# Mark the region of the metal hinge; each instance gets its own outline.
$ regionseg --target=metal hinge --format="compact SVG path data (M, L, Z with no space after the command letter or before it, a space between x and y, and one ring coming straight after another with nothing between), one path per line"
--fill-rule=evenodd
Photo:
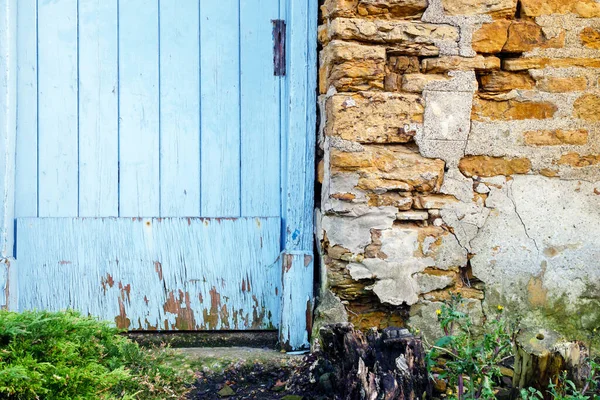
M274 55L273 59L274 65L274 76L286 76L286 22L283 20L272 20L273 26Z

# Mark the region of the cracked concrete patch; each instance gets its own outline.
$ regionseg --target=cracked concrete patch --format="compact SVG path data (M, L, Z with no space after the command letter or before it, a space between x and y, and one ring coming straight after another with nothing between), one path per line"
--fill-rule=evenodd
M538 176L516 176L501 188L492 187L485 206L492 210L480 232L471 242L474 255L471 261L474 275L485 282L490 291L501 294L502 300L495 296L490 301L505 301L526 315L537 308L552 306L553 302L565 296L569 305L575 309L578 302L586 296L586 288L600 279L600 270L597 266L600 259L600 236L593 234L589 226L600 226L600 197L593 191L599 185L580 181L566 181ZM544 295L540 300L540 290Z

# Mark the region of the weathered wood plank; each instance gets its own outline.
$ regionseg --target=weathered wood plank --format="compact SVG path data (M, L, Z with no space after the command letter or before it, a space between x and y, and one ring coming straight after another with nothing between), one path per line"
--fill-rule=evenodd
M79 0L79 217L118 216L118 59L117 16L117 0Z
M9 306L10 295L10 265L13 260L14 228L14 201L15 157L17 105L17 51L16 47L17 39L17 4L15 0L0 0L0 175L0 194L1 198L0 217L0 307L5 308Z
M200 215L200 156L199 129L200 125L199 84L199 2L195 0L183 0L179 1L160 1L160 36L161 123L161 216L171 217Z
M287 55L288 60L284 107L282 113L286 157L282 158L283 185L282 213L284 220L284 256L287 263L284 269L282 317L280 332L280 341L289 349L308 348L311 328L314 274L312 264L313 245L314 171L314 156L316 136L316 38L317 0L290 0L284 10L288 22ZM305 319L298 318L304 311Z
M158 216L160 211L159 136L159 37L158 4L157 0L128 0L119 2L119 89L120 93L119 116L120 121L119 132L119 160L120 170L119 187L120 197L119 202L120 216L130 217L147 216Z
M241 2L240 23L241 77L241 203L243 216L275 216L280 214L280 123L279 118L280 96L280 78L274 76L272 67L273 49L273 26L271 21L278 18L279 0L259 0L254 2ZM257 93L260 93L261 100L257 101Z
M205 219L201 218L159 218L149 219L133 218L26 218L17 220L19 272L20 309L58 309L72 308L116 322L118 326L131 329L240 329L273 329L279 326L281 285L281 268L279 262L280 218Z
M17 47L18 69L17 87L18 95L17 120L16 155L15 215L21 217L34 217L38 215L38 142L37 138L38 134L37 127L38 121L37 106L38 102L37 67L37 19L36 0L20 0L18 4L17 27Z
M283 168L286 174L286 188L283 201L287 235L285 239L285 248L289 251L303 250L312 248L312 227L314 175L314 155L316 136L315 116L308 113L313 110L316 100L314 68L309 63L315 63L316 49L309 39L314 37L314 33L308 34L309 26L315 30L314 23L308 20L315 18L313 4L304 0L291 0L288 6L288 69L289 75L287 84L288 100L284 111L287 122L287 154Z
M313 295L314 269L312 252L311 254L296 253L292 254L287 253L282 255L282 285L283 289L281 313L280 338L280 343L282 347L288 350L295 350L310 347L309 339L311 334L313 313Z
M39 182L39 216L48 217L64 217L77 216L78 212L78 59L78 7L77 0L64 0L60 1L40 0L38 4L38 76L39 104L38 114Z
M239 0L222 0L201 2L200 18L202 47L201 52L201 164L202 168L201 185L201 215L207 217L239 216L241 210L240 193L240 82Z

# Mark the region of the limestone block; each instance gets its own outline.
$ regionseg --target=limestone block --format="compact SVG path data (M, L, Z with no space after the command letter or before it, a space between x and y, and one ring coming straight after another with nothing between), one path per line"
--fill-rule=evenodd
M508 20L498 20L491 23L483 24L480 29L479 29L473 33L472 44L473 50L479 53L496 53L501 52L508 39L508 29L512 22Z
M447 56L436 58L427 58L422 61L422 68L423 72L432 73L442 73L450 71L463 71L474 70L479 71L496 70L500 69L500 59L496 57L486 57L479 55L473 58L465 58L457 56Z
M407 74L402 76L401 90L406 92L410 92L419 93L423 92L430 83L435 82L445 81L450 80L448 76L441 74Z
M358 14L362 16L376 16L394 18L419 18L428 6L427 0L359 0L358 7Z
M414 202L414 208L419 209L442 209L454 204L459 201L454 196L448 195L416 195Z
M580 34L580 38L581 42L585 47L593 49L600 49L600 30L596 28L587 27L582 30Z
M573 145L583 145L587 143L589 134L587 130L579 129L581 130L562 130L557 130L528 131L523 134L525 144L529 145L542 146Z
M482 90L489 92L501 92L510 91L516 89L522 89L526 90L533 89L535 85L535 80L527 73L513 73L502 71L495 71L489 74L483 75L480 78L481 86Z
M562 93L579 91L583 91L587 89L587 79L584 77L578 76L580 77L545 77L541 79L537 82L536 88L541 91L555 93Z
M450 15L469 15L488 14L495 18L502 18L511 17L515 15L517 4L517 0L442 0L443 7L445 12Z
M329 98L326 105L327 123L325 133L329 136L339 137L345 140L363 143L406 143L413 139L415 132L408 127L409 124L422 122L424 112L420 96L412 94L361 92L354 94L337 94Z
M381 20L373 20L354 18L338 18L330 22L328 32L330 39L356 40L377 43L384 43L388 44L408 42L416 45L423 44L431 44L438 40L457 42L459 35L457 28L449 25L441 24L429 24L420 22Z
M535 48L560 48L564 46L565 40L565 35L564 31L555 37L547 38L541 27L534 22L530 21L513 21L508 28L508 38L502 50L506 52L525 52L533 50Z
M530 69L557 68L579 67L584 68L600 68L600 59L594 58L559 58L555 59L543 57L533 57L529 58L505 59L502 63L502 68L508 71L522 71Z
M460 171L465 175L469 177L476 176L482 177L503 176L509 176L515 174L527 174L531 169L531 162L526 158L509 158L482 156L468 156L460 160L459 167Z
M543 101L528 101L508 100L504 101L486 100L477 97L473 103L472 119L476 121L511 120L540 119L545 119L552 118L558 109L556 105L552 103Z
M575 101L574 106L574 112L573 117L589 121L597 122L600 121L600 96L592 94L587 94L580 97Z
M444 161L425 158L408 148L401 146L365 145L363 152L345 152L333 149L331 153L330 164L333 171L357 172L360 177L358 184L359 189L370 191L403 191L438 192L443 181L444 169Z
M557 162L558 165L565 165L577 168L581 168L595 165L600 164L600 155L595 154L583 155L573 152L562 155Z
M385 49L381 47L364 45L352 42L334 40L326 45L321 54L321 67L319 73L320 85L320 93L325 94L332 85L340 92L357 91L373 89L383 89L383 84L385 73L386 54Z
M413 199L410 195L406 193L392 192L380 193L382 194L374 193L368 193L368 205L373 207L377 207L390 206L395 207L402 211L407 211L411 209L413 205Z
M429 216L428 212L418 211L403 211L396 214L396 218L400 221L425 221L427 220Z
M600 4L594 0L521 0L521 15L528 17L537 17L542 15L574 13L585 18L589 18L600 17Z
M339 17L351 17L355 15L358 3L358 0L325 0L324 4L321 8L322 14L325 19L331 19Z

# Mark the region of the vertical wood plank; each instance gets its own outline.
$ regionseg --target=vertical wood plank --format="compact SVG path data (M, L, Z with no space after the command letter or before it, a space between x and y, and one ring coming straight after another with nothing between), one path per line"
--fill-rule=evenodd
M77 0L63 0L59 1L39 0L38 18L39 108L38 114L39 122L38 142L39 152L39 216L58 217L78 216L78 80L77 76L78 30Z
M117 0L79 0L79 112L79 215L84 217L105 216L118 216L118 91Z
M198 216L200 212L200 171L199 128L200 124L199 107L199 0L181 0L179 1L161 1L160 6L160 53L161 139L160 147L161 157L161 215L166 217L187 216Z
M287 123L286 127L287 145L285 163L283 170L286 175L286 186L284 190L284 211L286 227L285 250L290 251L312 249L314 192L314 157L316 137L315 117L314 113L316 100L314 68L316 48L310 41L315 34L308 35L309 27L316 29L309 19L317 18L314 14L314 7L310 1L291 0L288 9L288 67L287 96L285 116Z
M37 78L37 17L36 0L22 0L18 1L17 31L18 77L17 98L18 104L17 113L16 162L15 211L16 217L36 217L38 213L37 205L38 201L38 154L37 131L38 116L37 111L37 97L38 93Z
M120 215L130 217L159 215L160 207L159 140L159 63L158 0L128 0L119 2L119 57L120 125L119 129L120 167L119 189L120 193Z
M284 267L283 287L282 322L280 330L280 339L289 349L308 348L309 342L310 324L312 320L313 286L313 233L314 181L315 177L314 158L316 135L315 116L316 96L316 36L317 0L290 0L286 11L289 31L288 38L288 68L289 74L286 84L284 102L286 108L282 117L285 121L286 153L282 170L284 171L283 205L284 225L284 261L290 259ZM302 308L305 312L306 319L298 320ZM292 320L287 315L293 315L297 318Z
M226 217L240 216L240 109L239 78L240 66L239 51L239 0L202 1L200 13L201 39L201 132L202 136L201 151L201 215L206 217L217 216Z
M309 339L311 334L313 314L313 290L312 283L314 279L313 260L312 254L295 253L291 254L283 254L282 265L282 283L283 291L282 298L281 315L280 342L282 347L287 350L291 350L306 349L310 347Z
M280 211L280 122L279 117L280 99L279 94L280 78L274 75L272 66L273 50L273 26L271 21L278 18L279 0L259 0L255 2L242 2L240 16L241 62L241 196L242 216L278 216ZM256 101L259 94L260 100Z
M11 265L14 261L14 206L15 158L17 102L17 0L0 0L0 193L2 197L0 212L0 308L8 308L13 306L12 301L15 296L10 293L14 286L11 271Z

